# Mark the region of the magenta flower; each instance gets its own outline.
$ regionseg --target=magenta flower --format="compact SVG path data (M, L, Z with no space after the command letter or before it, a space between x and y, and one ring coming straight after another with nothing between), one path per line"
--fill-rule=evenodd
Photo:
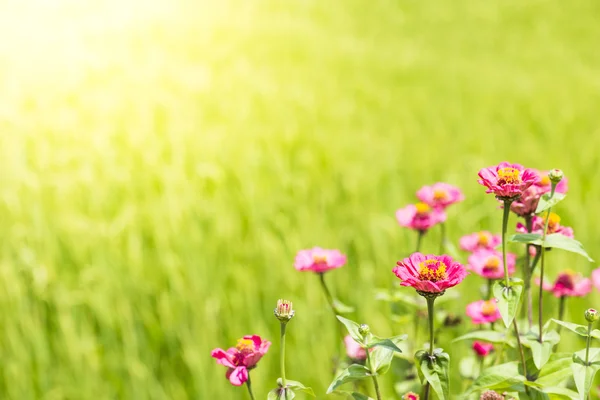
M464 196L460 189L449 184L439 182L441 183L436 183L430 186L424 186L417 191L417 199L435 209L444 209L450 205L464 200Z
M254 368L258 362L268 350L271 344L269 341L263 340L258 335L248 335L238 340L237 346L230 348L226 351L219 348L215 349L211 352L211 356L216 359L217 363L227 367L226 378L230 381L232 385L239 386L243 385L248 379L248 371Z
M477 353L478 356L483 357L487 356L488 355L493 351L494 347L494 345L490 343L487 343L479 341L475 341L472 346L473 350Z
M492 323L500 319L501 315L497 306L497 302L496 298L491 300L481 300L468 304L466 308L466 313L471 319L473 324L479 324Z
M299 251L296 256L294 265L297 270L302 271L311 271L317 273L323 273L343 266L346 262L346 256L338 250L333 250L323 249L319 247L315 247L313 248Z
M405 394L404 394L401 399L404 400L420 400L420 396L417 394L413 392L409 392Z
M581 274L569 269L560 272L553 284L544 282L542 286L544 290L552 292L555 297L569 296L580 297L584 296L590 292L592 287L592 281L588 278L584 278ZM537 278L535 283L540 284L539 278Z
M502 259L502 255L501 251L480 249L469 255L467 268L486 279L500 279L504 277L504 268ZM507 261L507 267L509 275L513 274L515 270L516 255L512 253L506 253Z
M561 217L554 213L550 213L548 224L548 229L547 234L552 234L554 233L561 234L567 237L572 238L574 237L573 228L560 225ZM544 227L545 227L546 215L543 217L534 216L532 219L532 233L543 235ZM527 233L527 227L521 223L517 223L516 228L517 233Z
M349 335L344 337L344 342L346 350L346 353L349 358L353 360L366 360L367 356L366 350Z
M506 162L502 162L496 166L481 169L478 174L481 179L478 180L479 183L487 188L486 193L494 193L499 200L506 200L510 199L515 200L519 198L525 190L535 183L539 178L535 171L530 169L526 169L522 166L518 164L513 164Z
M600 268L597 268L593 270L591 275L592 277L592 281L594 286L600 291Z
M476 233L475 233L461 237L460 242L460 246L462 250L473 252L480 249L487 249L492 250L501 244L501 235L494 235L487 231L481 231Z
M462 281L468 273L463 265L453 260L450 256L446 255L437 256L433 255L426 255L416 252L403 260L397 262L397 266L393 270L394 274L401 279L400 286L410 286L416 289L417 292L443 294L445 290L456 285Z
M401 226L413 229L422 232L426 231L436 224L444 222L446 219L446 214L440 209L432 209L428 204L420 202L414 205L409 205L404 208L397 210L396 215L397 220Z

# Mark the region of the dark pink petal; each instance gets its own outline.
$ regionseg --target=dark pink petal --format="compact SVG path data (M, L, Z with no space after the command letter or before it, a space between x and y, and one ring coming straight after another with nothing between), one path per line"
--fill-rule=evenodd
M225 366L232 368L236 367L235 366L233 362L234 358L232 354L223 350L219 348L215 349L211 352L211 357L215 358L217 362L218 363Z
M248 372L246 366L241 366L234 369L227 370L226 376L230 381L231 384L235 386L240 386L244 384L248 379Z

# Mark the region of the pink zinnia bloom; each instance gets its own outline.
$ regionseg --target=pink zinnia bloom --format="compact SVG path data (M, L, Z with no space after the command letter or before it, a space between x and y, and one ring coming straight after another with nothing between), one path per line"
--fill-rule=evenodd
M409 286L414 287L418 292L433 293L442 293L448 288L455 286L465 278L468 273L463 265L453 260L450 256L446 255L437 256L433 255L426 255L416 252L403 260L397 262L397 266L393 270L394 274L401 279L400 286Z
M481 249L476 251L469 256L467 268L468 269L487 279L500 279L504 277L504 269L501 251ZM514 273L515 269L516 256L512 253L506 253L507 265L509 275Z
M446 219L446 215L441 209L432 209L428 204L420 202L414 205L409 205L404 208L397 210L396 215L397 220L401 226L407 227L419 231L426 231L436 224L444 222Z
M550 171L546 171L542 172L540 171L536 171L539 178L535 185L539 187L545 192L542 193L548 193L551 191L551 187L552 183L548 175ZM566 193L568 190L568 181L566 177L563 177L561 181L557 185L554 192L562 193Z
M346 350L346 353L349 358L353 360L366 360L367 356L366 350L349 335L344 337L344 342Z
M299 251L296 256L294 265L297 270L302 271L311 271L317 273L323 273L336 268L342 267L346 262L346 256L338 250L331 250L315 247L313 248Z
M478 180L479 183L487 188L486 193L494 193L498 199L510 199L517 200L523 193L527 189L539 179L535 171L530 169L526 169L522 166L518 164L512 164L507 162L503 162L495 166L481 169L478 174L481 179Z
M548 176L548 171L542 172L536 170L532 170L537 174L538 178L537 182L524 191L520 199L514 201L511 205L511 211L518 215L523 217L530 216L534 214L539 202L539 200L542 195L551 191L551 182ZM559 193L567 193L567 181L564 177L557 185L555 191Z
M413 392L409 392L402 396L402 400L420 400L420 396L417 394Z
M549 217L547 234L558 233L570 238L574 238L573 228L560 225L561 217L554 213L550 213ZM545 227L546 215L543 217L534 216L532 219L532 233L543 235L544 227ZM527 227L521 223L517 223L516 228L517 233L527 233Z
M211 352L211 356L216 359L217 363L227 367L226 377L234 386L242 386L248 379L248 370L254 368L258 362L270 347L271 342L262 339L256 335L248 335L238 340L237 346L230 348L226 351L219 348L215 349Z
M591 275L593 284L599 291L600 289L600 268L598 268L593 270Z
M574 296L579 297L584 296L590 292L592 287L592 281L588 278L584 278L581 274L569 269L560 272L553 284L544 282L542 286L544 290L552 292L555 297L570 296ZM539 278L537 278L535 283L540 284Z
M496 298L491 300L481 300L468 304L466 308L466 314L472 319L472 323L477 324L493 323L501 318L501 315L497 306L497 302Z
M461 237L460 242L460 246L463 250L473 252L479 249L487 249L492 250L501 244L501 235L494 235L487 231L481 231L476 233L475 233Z
M494 345L490 343L487 343L479 341L475 341L472 346L473 350L477 353L478 356L483 357L487 356L488 355L493 351L494 347Z
M439 182L441 183L436 183L430 186L424 186L416 192L417 197L420 201L429 205L430 207L438 209L443 209L454 203L456 203L464 200L464 196L460 189L449 184Z

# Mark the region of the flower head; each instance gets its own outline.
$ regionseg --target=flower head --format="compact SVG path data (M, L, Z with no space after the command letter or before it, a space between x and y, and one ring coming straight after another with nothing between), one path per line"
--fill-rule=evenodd
M437 256L433 255L426 255L416 252L403 260L397 262L397 266L393 270L396 276L401 279L400 286L410 286L415 288L419 294L434 294L439 295L443 294L445 290L458 284L465 278L468 273L463 265L453 260L450 256L446 255Z
M217 363L227 367L226 378L230 380L231 384L236 386L240 386L248 380L248 370L254 368L258 362L267 351L271 344L269 341L263 340L258 335L248 335L238 340L236 347L229 348L226 352L219 348L215 349L211 352L211 356L216 359Z
M591 291L592 283L590 279L584 278L581 274L569 269L560 272L553 284L551 284L544 282L542 286L544 290L552 292L555 297L570 296L580 297L586 295ZM536 281L539 285L539 277Z
M342 267L346 262L346 256L342 254L339 250L335 250L323 249L319 247L315 247L313 248L299 251L296 256L294 265L297 270L302 271L311 271L317 273L323 273L336 268Z
M501 279L504 275L504 269L502 257L502 253L500 251L492 250L477 250L469 256L467 268L486 279ZM516 256L512 253L506 253L508 274L514 274L515 268Z
M480 400L503 400L506 398L502 395L497 393L497 392L490 390L486 390L488 391L483 392L480 397Z
M538 180L537 174L532 169L526 169L522 166L518 164L512 164L507 162L503 162L495 166L481 169L478 174L480 178L477 182L487 188L486 193L494 193L499 200L515 200L521 197L524 191Z
M426 231L436 224L444 222L446 219L446 214L440 209L435 209L425 203L421 202L413 205L409 205L396 211L396 219L401 226L420 231Z
M416 192L417 198L422 202L429 205L431 207L437 209L444 209L450 205L464 200L464 196L459 188L446 183L440 183L436 183L430 186L424 186Z
M600 314L597 309L589 308L591 309L587 309L584 314L586 320L591 323L595 322L600 318Z
M573 229L570 227L564 226L560 224L561 219L559 215L551 212L542 214L542 217L536 216L532 218L532 233L543 235L544 228L546 223L546 219L548 219L548 227L547 234L552 234L554 233L561 234L567 237L572 238L574 237ZM527 233L527 227L521 223L517 223L516 227L516 231L520 233Z
M463 236L460 240L460 246L463 250L473 252L479 249L487 249L492 250L501 244L501 235L494 235L487 231L481 231L475 233Z
M475 341L472 346L473 350L477 353L478 356L483 357L487 356L489 354L493 351L494 347L494 345L490 343L487 343L479 341Z
M511 211L518 215L523 217L528 216L533 216L538 205L540 197L544 194L551 191L552 182L549 176L554 170L547 172L543 172L531 169L537 174L538 178L535 184L526 189L523 193L522 196L511 204ZM566 178L563 178L557 185L554 192L562 193L566 193L568 188Z
M492 323L500 319L501 315L497 306L497 301L494 299L490 300L481 300L468 304L466 308L466 313L471 319L474 324L479 324Z
M413 392L409 392L402 396L402 400L420 400L420 396L417 394Z
M295 313L292 302L287 300L280 299L277 301L277 305L274 311L274 314L279 321L285 323L292 319Z
M344 342L346 350L346 353L349 358L353 360L366 360L367 356L366 350L349 335L344 337Z

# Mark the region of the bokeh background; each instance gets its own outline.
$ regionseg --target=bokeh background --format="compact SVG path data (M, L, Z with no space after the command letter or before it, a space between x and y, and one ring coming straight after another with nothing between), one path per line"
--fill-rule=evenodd
M349 257L348 265L327 275L335 295L358 309L351 318L369 323L379 335L406 334L407 327L389 320L389 305L375 300L375 288L389 288L396 280L390 269L415 246L415 234L397 226L394 211L412 201L420 185L446 180L463 188L467 200L450 210L449 233L455 244L460 236L483 228L500 232L501 213L495 201L475 182L478 169L506 159L540 169L563 168L570 181L569 197L557 209L593 257L600 257L598 243L600 64L600 3L594 0L478 1L346 0L342 1L198 0L141 1L5 0L0 5L0 389L3 399L244 399L246 389L232 387L210 357L211 348L232 346L241 335L255 333L275 342L252 376L257 398L264 398L278 375L277 341L279 325L271 314L278 297L293 300L297 315L288 329L288 376L313 387L321 400L331 379L330 364L335 327L315 276L293 270L296 250L316 245L343 250ZM548 275L568 267L587 274L596 266L575 255L552 253ZM478 278L472 276L457 290L462 297L446 307L461 315L467 301L477 299ZM582 324L582 309L600 300L597 293L570 302L568 319ZM450 345L454 331L441 337L441 345L452 350L453 364L470 351L468 343ZM437 251L437 231L425 239L425 250ZM582 342L566 338L563 350L584 348ZM383 381L384 391L391 399L393 380L390 374ZM556 311L556 300L547 296L548 315Z

